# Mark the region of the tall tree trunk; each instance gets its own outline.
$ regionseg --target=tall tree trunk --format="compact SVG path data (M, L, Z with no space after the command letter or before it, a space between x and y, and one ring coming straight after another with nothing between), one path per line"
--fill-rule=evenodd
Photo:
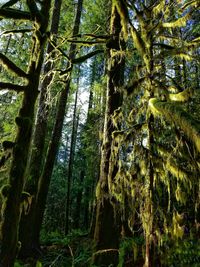
M124 62L124 58L116 53L114 57L112 53L112 49L119 50L124 47L124 41L119 38L121 30L120 16L115 6L112 10L112 17L111 34L113 37L113 42L114 48L112 45L108 50L108 72L107 91L106 110L104 128L104 132L101 163L100 178L97 188L97 200L96 221L94 238L96 245L96 251L93 256L93 262L95 265L106 266L112 265L117 267L118 261L118 257L119 239L121 227L121 220L116 207L115 209L115 200L113 200L112 195L109 189L117 170L117 165L113 165L112 161L113 161L111 153L112 139L112 134L117 128L112 121L112 116L115 110L121 106L122 102L122 96L118 88L123 84Z
M38 192L36 198L36 211L34 221L36 227L35 228L34 235L35 243L39 245L39 236L43 218L49 186L52 173L54 164L58 150L59 146L59 141L61 137L64 118L65 114L66 104L67 103L70 86L70 81L71 77L70 72L65 87L61 92L59 99L55 122L53 131L51 141L49 145L47 155L42 174L40 177L38 187ZM78 2L76 16L74 24L73 35L74 36L78 34L79 30L80 21L82 8L83 0L79 0ZM70 59L74 59L76 51L76 45L71 43L69 55Z
M22 217L20 223L19 239L21 243L20 257L27 257L33 254L38 254L38 244L34 244L34 237L33 237L35 225L33 223L33 219L35 215L36 193L37 195L38 181L41 173L44 148L47 127L48 113L48 100L47 102L48 94L48 89L51 82L53 78L53 74L49 74L53 67L52 61L49 61L45 64L43 73L44 77L45 77L41 85L41 91L40 96L37 116L35 129L33 134L32 149L27 173L29 178L28 179L25 186L26 191L30 193L33 196L30 208L28 214L22 213ZM51 34L57 34L59 25L60 16L60 12L62 0L55 0L52 18L51 30ZM53 47L49 42L47 49L47 56L51 53L54 58L53 51Z
M69 232L69 221L70 211L71 193L71 188L73 169L74 158L75 152L76 140L78 127L77 108L78 92L79 82L79 78L78 76L77 83L77 88L75 96L74 108L73 113L73 117L72 130L70 148L70 152L68 165L67 180L67 192L66 211L65 232L66 236ZM79 76L79 73L78 74Z
M14 265L15 257L16 257L18 242L18 231L21 212L21 203L22 199L27 194L22 194L25 181L25 173L27 162L31 138L34 116L35 103L38 95L38 88L42 65L46 41L46 33L48 25L51 1L43 1L41 11L37 10L37 6L33 3L29 5L30 13L35 19L35 32L33 36L33 44L32 53L30 61L28 75L27 74L28 84L24 91L22 106L19 112L19 115L16 119L16 123L18 127L18 130L13 151L13 157L9 177L9 183L4 201L3 215L1 225L1 242L0 265L6 267L10 267Z
M82 195L83 189L83 184L85 173L85 171L83 170L81 170L80 175L79 183L79 187L76 199L76 206L74 216L74 229L78 229L80 227L81 207L82 198L83 194Z

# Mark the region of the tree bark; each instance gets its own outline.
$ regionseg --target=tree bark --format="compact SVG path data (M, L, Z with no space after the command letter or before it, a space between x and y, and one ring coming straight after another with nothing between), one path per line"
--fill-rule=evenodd
M112 15L113 21L110 32L113 37L113 44L115 47L108 48L108 70L106 110L104 128L104 134L103 141L101 162L100 179L97 188L97 202L96 221L94 238L96 245L96 251L93 256L93 262L95 265L106 266L113 264L113 266L117 266L118 262L118 257L119 239L121 228L121 221L115 201L109 189L118 168L113 161L111 153L112 141L112 134L117 128L112 121L112 116L115 110L121 106L122 102L122 96L118 88L123 84L124 64L124 58L119 55L112 56L112 49L119 51L124 47L124 41L120 39L119 34L120 36L121 29L120 16L115 6L112 10Z
M18 130L13 151L13 156L9 176L9 183L7 193L4 197L4 203L3 214L1 224L1 242L0 265L5 267L9 266L10 267L14 266L15 258L19 248L18 239L18 231L22 205L21 201L25 194L22 194L26 177L25 178L25 173L31 139L34 116L34 110L36 101L38 94L38 88L41 70L43 62L44 53L46 42L46 35L49 19L49 14L51 3L51 1L43 1L41 10L36 15L37 6L29 6L30 11L35 18L34 22L36 27L33 37L32 51L27 78L28 82L27 86L24 92L23 100L19 115L16 119L16 123L18 127Z
M25 186L27 192L28 192L33 196L30 208L28 214L22 213L22 217L20 223L19 237L21 244L20 257L27 257L35 254L37 255L39 251L39 247L34 241L34 230L35 224L33 224L35 213L35 205L36 197L38 186L38 181L41 173L42 165L42 160L44 152L44 147L47 128L48 112L48 103L47 99L48 95L48 89L51 82L53 78L52 74L47 75L52 69L53 66L52 61L49 61L45 64L43 74L45 77L40 87L41 89L36 124L33 135L32 148L28 169L27 176L28 174L28 179ZM52 34L57 34L59 25L60 16L60 12L62 0L56 0L54 6L52 18L51 31ZM49 42L47 49L47 56L51 53L54 58L53 52L54 48Z
M78 92L79 82L79 78L78 76L77 83L77 88L75 96L74 108L73 115L73 119L72 130L70 148L70 152L68 165L67 180L67 192L66 211L65 232L66 236L69 232L69 221L70 211L71 193L71 188L73 169L74 160L76 141L78 127L77 108ZM78 74L79 76L79 73Z
M58 107L53 131L51 141L49 145L47 155L42 174L40 177L38 187L38 192L36 198L36 211L34 221L36 228L34 233L35 243L39 245L39 236L45 209L47 196L51 177L53 169L54 164L58 150L59 146L59 141L61 137L63 124L65 113L66 105L70 88L70 81L71 77L70 72L65 87L61 92L58 103ZM77 35L79 31L79 28L82 8L83 0L79 0L78 3L75 21L74 23L73 36ZM76 44L71 43L69 56L72 61L75 57L76 49Z
M74 229L78 229L80 226L81 209L82 196L84 195L82 194L83 188L83 183L85 175L85 171L83 170L81 170L80 175L79 183L79 187L76 199L76 206L74 216Z

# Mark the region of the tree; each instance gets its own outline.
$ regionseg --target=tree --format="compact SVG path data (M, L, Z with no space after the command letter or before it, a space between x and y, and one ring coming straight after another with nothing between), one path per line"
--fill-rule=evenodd
M66 210L66 214L65 221L66 219L65 226L65 234L67 235L69 232L69 221L70 211L71 193L72 175L73 171L74 161L75 152L77 135L79 120L79 112L77 109L78 94L80 69L80 67L79 66L77 81L77 89L76 89L74 105L72 123L72 129L70 147L70 151L68 164L67 173L67 191Z
M119 11L114 2L112 5L111 23L110 30L111 40L107 48L108 57L107 62L108 62L107 73L108 76L107 85L106 109L104 127L101 162L100 177L97 187L97 202L96 221L94 238L96 243L96 251L93 257L94 264L104 266L111 264L117 265L118 259L118 253L120 229L121 226L119 210L117 210L117 204L111 193L110 189L112 186L113 179L118 169L116 158L112 153L112 134L118 130L118 125L114 125L111 118L114 116L114 112L119 109L122 103L122 96L119 90L123 83L124 69L124 62L123 51L125 46L123 38L120 40L120 33L126 34L126 29L122 29L123 25L121 25ZM114 55L114 50L116 51Z
M24 79L23 85L8 83L1 83L1 89L8 89L23 92L23 101L18 115L15 120L18 128L16 137L13 146L12 161L9 176L9 183L2 188L3 202L3 214L1 224L1 244L0 263L4 266L13 266L17 252L18 240L18 230L23 200L26 201L30 196L25 192L23 190L25 179L25 172L28 156L28 152L30 145L34 114L35 103L38 95L38 85L43 61L45 46L47 38L47 30L49 18L49 13L51 5L51 1L43 1L38 8L35 2L31 1L26 4L29 11L22 11L15 9L10 9L5 6L0 9L1 17L8 19L8 18L26 20L32 20L33 25L35 28L32 37L32 50L27 73L24 71L13 62L7 58L4 54L0 53L0 60L6 67L16 75Z
M70 88L71 74L72 67L71 62L67 65L66 69L70 68L69 74L65 84L65 88L61 91L58 102L56 117L54 126L50 143L48 149L46 158L42 173L39 180L38 189L36 197L36 211L34 220L36 225L35 232L34 236L37 244L39 244L39 235L41 228L44 213L46 202L50 181L53 169L54 162L58 151L59 146L59 142L62 132L62 128L65 114L65 110L69 92ZM73 36L77 35L79 31L80 20L81 16L82 6L83 1L79 0L78 2L73 31ZM74 60L76 53L76 45L72 43L70 46L69 57L70 61Z
M26 212L22 213L19 236L21 244L20 257L26 257L36 253L37 254L39 250L39 244L35 243L34 233L35 224L33 224L35 213L36 197L38 186L38 182L41 172L44 153L45 140L46 136L48 116L49 105L48 100L49 88L53 79L53 73L51 72L53 67L53 59L55 56L54 46L50 43L48 43L47 50L47 55L51 55L52 59L47 59L47 63L44 65L44 69L43 74L44 78L40 86L40 95L38 108L36 122L33 135L32 148L29 162L27 170L27 174L28 178L26 182L26 191L30 193L33 197L30 205L28 215ZM58 32L61 5L62 1L55 1L52 17L51 28L50 32L54 37Z
M180 107L176 102L183 103L189 101L191 96L191 88L183 88L188 83L178 84L173 77L172 65L175 61L174 58L181 58L185 60L184 66L188 60L192 60L192 54L188 53L187 47L197 40L188 42L173 36L172 29L186 27L193 10L190 5L196 5L197 1L181 6L182 16L173 18L170 22L169 15L172 7L164 1L152 4L149 0L145 3L137 1L133 4L124 6L117 1L117 5L120 12L120 16L125 26L129 22L132 39L140 60L140 65L135 64L135 75L124 88L127 92L128 98L132 99L132 109L128 111L129 100L125 97L123 106L114 119L114 123L125 122L121 131L113 132L113 144L118 143L117 147L112 147L116 151L124 151L126 147L130 149L129 156L125 151L125 155L118 163L120 167L113 181L112 193L120 200L122 207L127 201L127 195L131 211L135 209L139 214L139 219L142 224L146 247L145 266L152 266L158 264L154 246L162 239L161 228L168 228L173 238L181 238L184 234L184 228L181 224L180 213L187 212L187 205L183 209L184 198L183 189L189 181L180 182L179 170L183 171L183 177L187 176L183 168L186 163L182 148L175 144L173 139L166 139L170 129L173 133L174 129L172 122L176 124L175 133L180 140L180 132L192 141L198 152L198 141L196 120L189 115L184 106ZM160 112L169 122L166 127L156 117ZM167 153L166 140L176 148L172 154ZM169 210L172 218L165 216L166 202L167 197L169 201ZM194 178L199 169L192 164L190 171L195 173ZM160 194L163 180L167 188ZM174 158L178 150L181 155L178 161ZM177 178L177 184L170 181L171 176ZM156 200L162 196L163 204ZM180 7L174 0L173 5ZM166 132L161 138L161 131ZM138 223L134 218L133 225ZM163 66L165 71L159 72ZM183 71L183 76L186 70L186 65ZM159 164L165 159L165 164ZM129 8L131 12L124 12ZM192 157L196 157L193 150ZM174 88L175 92L169 92ZM131 17L132 12L136 15ZM168 171L172 174L169 177ZM190 162L189 157L186 161Z

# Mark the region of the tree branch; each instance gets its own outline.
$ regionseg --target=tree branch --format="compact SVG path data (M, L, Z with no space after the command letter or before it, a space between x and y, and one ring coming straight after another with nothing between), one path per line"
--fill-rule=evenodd
M176 48L173 46L162 43L153 43L153 46L159 46L163 48L171 50Z
M2 5L2 8L7 8L17 3L19 0L11 0Z
M4 55L1 52L0 55L0 62L4 63L3 64L3 65L16 74L20 77L27 78L28 80L28 74L26 73L16 65L9 59Z
M74 35L70 38L75 38L80 37L78 38L86 37L90 37L94 39L101 39L106 40L111 38L111 35L96 35L91 33L88 33L84 34L80 34Z
M76 64L81 63L90 58L100 53L102 53L105 51L101 49L99 49L94 51L93 51L81 57L77 58L76 57L73 61L72 59L72 64Z
M95 41L91 41L77 40L72 40L68 39L67 42L81 44L82 45L89 46L101 44L105 44L106 42L101 40Z
M0 90L6 90L4 89L12 90L18 92L22 92L26 90L26 86L17 85L12 83L5 82L4 84L4 82L0 82Z
M31 16L29 12L17 10L12 8L0 8L0 18L10 19L21 20L31 20Z
M70 57L59 47L58 46L53 40L49 39L49 41L54 48L59 51L62 55L68 59L68 61L70 61Z
M15 33L22 33L22 34L27 32L31 32L34 30L32 29L17 29L15 30L14 28L13 30L9 30L2 32L0 36L5 35L3 36Z

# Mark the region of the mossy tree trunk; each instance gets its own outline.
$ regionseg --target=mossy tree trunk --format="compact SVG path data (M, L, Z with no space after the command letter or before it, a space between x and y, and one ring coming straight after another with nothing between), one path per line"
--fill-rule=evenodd
M45 64L43 74L45 78L40 86L41 90L37 115L35 128L34 130L33 137L31 154L27 174L28 178L26 182L25 189L29 193L34 196L32 200L30 208L28 214L22 213L21 221L20 222L19 237L21 244L20 257L26 257L39 253L39 244L36 244L33 236L35 224L33 224L33 219L35 215L35 203L38 186L38 181L41 173L46 133L47 129L48 111L48 100L47 102L48 94L48 90L53 78L53 74L49 74L53 66L52 61L49 61ZM60 17L60 12L62 0L55 0L54 7L52 17L51 30L51 34L57 34L58 30L59 23ZM47 49L47 55L52 54L52 58L54 48L49 42Z
M3 201L4 201L3 214L1 224L1 241L0 264L2 266L13 267L18 248L18 231L20 218L21 214L23 194L22 194L26 177L25 174L31 138L34 116L35 104L38 94L38 89L46 41L47 37L46 33L49 20L49 14L51 3L51 1L42 1L40 10L35 3L31 1L27 4L30 13L20 11L21 16L23 14L30 15L30 18L34 18L33 21L35 29L32 40L32 53L30 58L29 69L27 74L11 63L2 56L1 58L4 62L7 62L8 68L13 71L19 76L24 77L29 81L24 88L24 92L22 105L19 114L16 118L16 122L18 129L13 150L12 161L9 176L9 183L7 193ZM19 11L16 10L16 17Z
M118 88L123 85L124 63L124 58L117 52L114 56L112 52L114 49L119 52L124 46L124 40L119 38L122 28L120 21L120 17L115 5L112 9L112 24L110 33L113 37L111 44L107 50L108 54L108 66L107 73L108 71L107 89L106 110L104 128L104 132L102 150L100 177L97 187L97 198L96 221L94 237L95 243L96 243L95 252L93 256L93 263L98 266L108 266L111 264L116 267L118 263L118 256L119 240L121 228L121 223L119 211L116 206L116 201L112 195L109 188L117 172L118 168L112 156L112 134L117 128L112 121L112 116L115 110L121 106L122 102L122 95Z
M61 138L63 123L65 115L66 104L68 99L68 96L70 88L71 73L69 72L68 78L66 82L65 88L61 91L60 96L58 102L56 117L51 139L48 149L46 158L43 170L39 180L38 191L36 197L36 208L34 220L35 225L34 234L35 243L39 245L39 238L43 217L45 209L47 196L51 177L56 156L58 151L60 138ZM76 15L74 24L73 33L72 35L75 36L77 35L79 31L80 21L82 9L83 0L79 0L78 2ZM72 43L70 47L69 57L72 61L75 57L76 53L76 44ZM70 63L67 67L70 67ZM73 65L71 69L72 72Z

